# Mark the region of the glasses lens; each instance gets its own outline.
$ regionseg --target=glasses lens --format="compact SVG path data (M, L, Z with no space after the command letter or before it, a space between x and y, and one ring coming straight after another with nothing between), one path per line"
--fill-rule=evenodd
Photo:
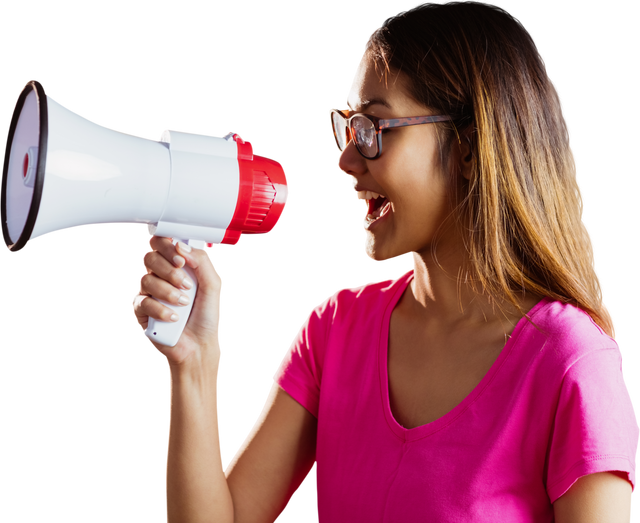
M371 158L375 157L378 151L375 126L372 121L365 116L360 116L358 115L352 119L351 124L352 130L358 150L367 158Z
M361 154L368 158L373 158L378 152L378 142L376 139L376 130L372 121L365 116L357 115L351 121L351 130L356 139L356 144ZM345 118L334 111L331 116L331 123L338 148L343 152L348 142L347 135L347 127Z
M333 129L337 144L340 150L343 151L345 148L347 143L346 132L346 122L344 118L336 112L332 112L332 121Z

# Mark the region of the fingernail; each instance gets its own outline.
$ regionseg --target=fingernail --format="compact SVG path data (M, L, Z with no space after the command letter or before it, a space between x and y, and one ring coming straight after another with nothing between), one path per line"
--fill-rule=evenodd
M185 261L183 257L177 255L173 257L173 262L177 267L181 267Z
M174 314L171 315L170 319L173 323L174 322L178 321L179 317L178 315L174 313Z
M191 247L186 244L182 242L178 242L178 245L181 251L188 253L191 252Z
M182 282L182 286L186 289L190 289L193 287L193 283L189 278L185 278Z
M189 304L190 300L186 295L181 295L178 300L178 301L181 305L185 305Z

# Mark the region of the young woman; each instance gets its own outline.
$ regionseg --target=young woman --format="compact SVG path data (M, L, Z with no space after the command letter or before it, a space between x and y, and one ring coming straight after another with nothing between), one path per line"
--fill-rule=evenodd
M348 99L349 110L332 111L333 130L341 153L339 164L369 207L365 221L368 255L381 260L413 251L415 269L397 280L341 291L313 311L285 358L262 416L225 474L222 469L217 431L216 380L219 356L217 337L220 281L205 253L153 237L135 313L144 328L150 316L168 321L172 312L148 295L177 304L188 283L181 268L186 264L195 270L200 286L189 322L177 347L156 346L170 361L173 388L168 470L169 522L274 521L316 461L320 522L431 521L628 522L638 428L620 370L620 356L593 268L589 239L581 221L581 204L560 103L530 36L518 22L498 8L472 2L442 5L427 4L388 20L370 39Z

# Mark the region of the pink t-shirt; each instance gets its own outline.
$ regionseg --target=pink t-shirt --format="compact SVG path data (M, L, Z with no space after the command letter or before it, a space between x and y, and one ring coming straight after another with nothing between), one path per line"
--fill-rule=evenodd
M583 475L605 471L623 471L634 485L634 466L639 430L621 372L621 357L616 343L599 328L587 314L570 305L544 299L529 312L537 328L522 318L499 356L482 381L460 404L441 418L422 426L406 430L395 421L388 402L387 347L391 312L414 275L411 271L400 279L342 291L314 310L291 347L275 377L278 384L318 419L317 452L318 511L320 523L389 522L553 522L552 503Z

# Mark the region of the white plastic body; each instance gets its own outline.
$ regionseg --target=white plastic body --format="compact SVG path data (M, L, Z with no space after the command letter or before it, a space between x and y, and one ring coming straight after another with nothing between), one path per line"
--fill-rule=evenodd
M56 230L85 224L123 222L148 224L150 233L160 236L180 239L191 245L202 248L204 243L220 243L233 217L238 197L240 179L237 144L230 135L220 138L168 131L163 134L162 141L158 142L124 134L97 125L68 110L47 96L48 114L48 136L43 191L37 218L30 239ZM174 307L181 319L176 323L151 321L145 334L162 345L175 346L187 322L196 293L197 281L191 270L187 268L187 272L195 285L190 291L191 306ZM33 180L27 176L24 189L29 190ZM36 158L28 163L31 170ZM28 153L36 157L37 149Z

